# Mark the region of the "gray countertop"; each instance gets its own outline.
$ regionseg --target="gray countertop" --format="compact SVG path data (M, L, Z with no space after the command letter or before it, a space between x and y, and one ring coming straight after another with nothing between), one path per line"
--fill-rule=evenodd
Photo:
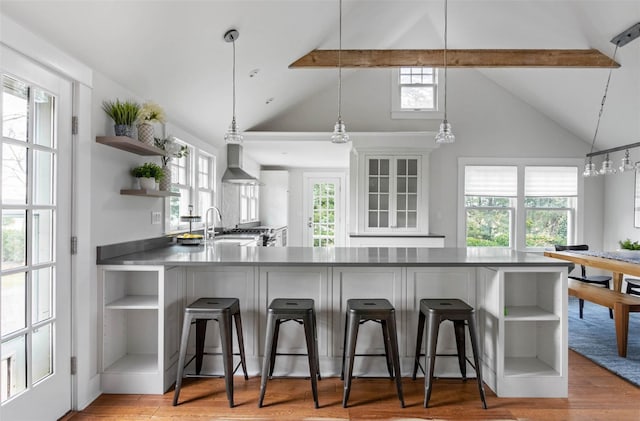
M269 266L295 265L354 266L372 266L376 265L395 266L431 266L435 267L478 266L500 267L509 266L569 266L570 262L545 257L541 254L517 252L511 250L451 248L402 248L384 247L376 248L370 247L356 248L338 247L334 248L292 247L243 247L226 244L206 245L195 246L172 245L98 260L99 265L163 265L174 266L238 265Z

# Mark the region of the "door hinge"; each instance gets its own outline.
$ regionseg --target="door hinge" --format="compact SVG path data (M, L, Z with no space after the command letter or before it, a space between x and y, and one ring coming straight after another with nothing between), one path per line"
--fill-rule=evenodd
M77 358L76 356L72 356L70 359L70 374L72 375L76 375L77 373Z
M76 236L72 236L71 239L71 245L70 243L71 249L71 253L72 255L76 255L77 253L77 238Z
M78 133L78 117L76 116L72 116L72 133L73 135L77 135Z

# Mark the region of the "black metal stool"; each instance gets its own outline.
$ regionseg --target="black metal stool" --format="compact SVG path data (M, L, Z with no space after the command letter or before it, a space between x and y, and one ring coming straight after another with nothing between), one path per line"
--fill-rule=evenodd
M204 352L204 347L207 321L212 320L218 321L221 338L222 353L214 353L223 355L223 363L226 391L230 407L234 407L233 398L233 374L241 364L246 381L248 379L246 366L241 319L239 300L235 298L200 298L185 308L185 312L181 340L177 376L173 402L173 406L177 406L185 366L195 358L196 362L196 374L186 377L218 377L214 375L201 374L203 356L214 354ZM196 324L196 353L185 365L186 352L191 323ZM234 369L233 362L232 316L235 321L240 358L240 362Z
M368 321L374 321L381 324L385 349L385 357L390 378L395 378L398 396L404 409L404 403L397 337L396 328L395 309L387 299L348 299L347 304L347 312L345 322L345 330L341 377L344 381L343 407L346 408L350 392L354 360L354 356L382 356L382 354L355 354L359 325Z
M267 324L264 355L261 381L260 396L258 406L262 408L268 378L273 375L276 355L308 355L312 391L316 409L319 405L317 387L317 380L321 379L319 367L319 360L317 340L316 319L313 299L274 299L268 307ZM294 321L303 325L305 334L307 349L307 354L285 354L276 352L280 325L288 321Z
M425 354L425 387L424 407L427 408L431 393L435 360L435 356L457 356L463 380L466 381L466 364L467 360L473 366L476 372L479 390L484 409L487 409L485 394L482 379L481 366L479 362L476 330L475 325L475 310L461 299L421 299L420 304L420 309L414 366L412 376L415 381L419 363L419 357ZM457 354L436 354L437 341L440 323L445 320L450 320L454 323L454 327L456 340ZM464 326L468 325L474 360L473 365L466 356ZM425 325L425 319L427 319L427 334L425 350L426 354L420 353Z

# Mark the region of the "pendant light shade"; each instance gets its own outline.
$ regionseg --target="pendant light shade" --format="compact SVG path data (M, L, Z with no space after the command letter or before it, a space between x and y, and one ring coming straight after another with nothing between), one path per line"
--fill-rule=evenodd
M233 49L232 89L233 89L232 95L233 97L232 120L230 126L224 137L225 143L233 143L237 144L242 143L243 137L239 129L236 119L236 101L235 84L236 75L235 42L239 36L239 32L235 29L231 29L224 34L224 41L232 43Z
M437 144L455 143L455 136L452 131L451 126L447 119L447 42L448 30L447 26L448 22L447 11L448 7L447 0L445 0L444 5L444 49L443 51L444 61L444 117L443 121L440 125L439 131L435 138L436 145Z
M585 168L583 173L583 177L594 177L598 175L598 171L596 169L595 165L590 158L586 165L585 163Z
M622 174L622 172L633 171L635 170L635 165L631 162L629 150L625 150L625 156L622 158L620 168L619 166L619 170Z
M338 61L338 120L335 125L331 139L332 143L342 144L349 142L349 136L346 131L346 128L341 115L341 92L342 88L341 77L341 58L342 36L342 0L339 0L339 38Z

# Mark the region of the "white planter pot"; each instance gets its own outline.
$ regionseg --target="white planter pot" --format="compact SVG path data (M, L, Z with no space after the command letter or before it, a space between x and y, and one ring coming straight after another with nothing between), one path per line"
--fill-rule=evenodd
M139 178L139 180L140 185L141 189L152 190L156 190L156 183L155 178L151 177L143 177Z

